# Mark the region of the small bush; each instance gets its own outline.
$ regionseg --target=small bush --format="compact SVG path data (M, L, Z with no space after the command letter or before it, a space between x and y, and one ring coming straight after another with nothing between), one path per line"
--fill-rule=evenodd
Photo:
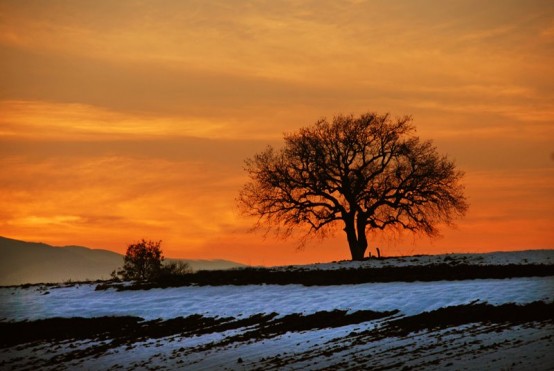
M183 276L192 273L193 271L189 264L185 262L181 261L171 261L173 262L168 262L162 266L160 274L163 276Z
M127 280L146 281L153 281L159 276L162 270L162 262L164 258L162 254L161 245L161 241L156 242L143 240L129 246L124 259L124 265L122 269L114 273L114 275L121 275L123 279Z

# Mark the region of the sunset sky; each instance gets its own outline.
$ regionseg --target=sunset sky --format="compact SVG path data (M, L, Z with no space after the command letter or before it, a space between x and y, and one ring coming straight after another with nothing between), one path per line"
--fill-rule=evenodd
M386 255L554 248L554 2L529 0L292 1L14 1L0 1L0 236L59 245L81 245L124 252L127 245L141 238L162 240L166 256L199 259L225 258L248 264L287 264L348 259L349 253L343 232L338 230L335 237L298 249L298 240L281 240L248 231L255 221L239 215L235 202L240 187L246 182L243 161L269 145L280 145L283 134L337 114L358 114L369 111L413 116L420 138L430 139L463 170L470 210L454 229L442 228L443 236L433 240L385 234L371 236L370 249L379 246Z

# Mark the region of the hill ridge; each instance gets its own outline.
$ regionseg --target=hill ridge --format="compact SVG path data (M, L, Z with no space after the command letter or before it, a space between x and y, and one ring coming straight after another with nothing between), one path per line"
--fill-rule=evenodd
M113 270L123 265L123 255L106 249L98 249L77 245L55 246L40 242L28 242L0 236L0 285L16 285L30 283L62 282L70 280L77 281L104 279L108 279ZM168 261L180 260L189 263L194 270L207 269L226 269L245 265L224 259L210 260L196 260L167 258Z

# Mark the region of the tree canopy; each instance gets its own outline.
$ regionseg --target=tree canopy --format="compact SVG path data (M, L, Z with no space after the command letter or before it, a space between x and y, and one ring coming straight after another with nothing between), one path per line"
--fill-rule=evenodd
M124 259L124 264L122 274L124 279L128 279L140 281L145 281L154 279L159 275L162 268L162 262L164 258L162 254L161 245L161 241L147 241L143 239L140 241L128 246Z
M439 223L452 224L455 219L465 214L468 207L461 182L463 174L447 156L441 156L431 141L422 141L416 136L411 117L393 119L387 114L366 113L358 117L341 115L334 118L332 122L321 120L294 133L285 135L283 148L277 149L270 147L246 160L245 169L250 179L243 187L238 198L239 205L243 213L258 218L257 226L267 226L286 236L302 225L307 226L307 235L324 235L340 226L345 230L352 259L359 260L363 258L368 245L367 234L369 230L403 229L432 236L437 235Z

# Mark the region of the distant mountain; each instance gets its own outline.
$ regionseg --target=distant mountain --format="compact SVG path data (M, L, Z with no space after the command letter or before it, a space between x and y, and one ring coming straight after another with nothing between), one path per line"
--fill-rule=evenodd
M26 242L7 238L0 236L0 285L16 285L30 283L62 282L68 280L79 281L84 280L109 279L111 271L123 265L123 255L111 251L77 246L56 247L41 243ZM189 264L195 270L225 269L243 266L242 264L224 260L203 260L167 259L171 261L180 260Z

